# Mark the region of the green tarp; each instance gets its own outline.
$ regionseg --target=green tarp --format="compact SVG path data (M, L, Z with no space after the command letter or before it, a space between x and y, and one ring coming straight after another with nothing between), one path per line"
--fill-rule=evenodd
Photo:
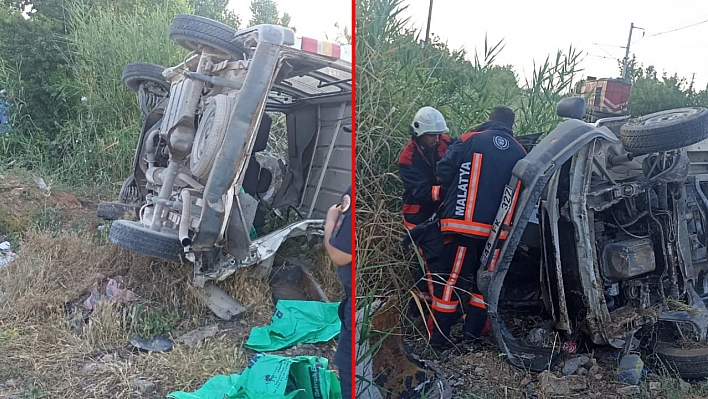
M329 341L338 335L341 327L341 322L338 315L339 302L327 303L315 301L278 300L270 326L254 328L244 346L258 352L266 352L279 350L302 343L313 343Z
M342 399L341 388L339 381L333 371L327 370L328 364L327 359L313 356L301 356L290 358L272 355L257 354L250 362L248 366L241 375L235 374L228 376L216 376L209 380L195 393L178 392L171 393L166 397L176 399Z

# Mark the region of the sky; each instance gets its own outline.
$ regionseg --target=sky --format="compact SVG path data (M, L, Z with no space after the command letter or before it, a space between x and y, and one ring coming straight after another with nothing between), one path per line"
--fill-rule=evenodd
M619 77L618 59L624 58L631 23L645 30L633 29L630 50L630 60L634 52L639 64L654 65L660 75L664 70L670 75L676 74L689 80L695 72L696 89L703 90L708 82L708 0L596 0L588 1L564 0L433 0L431 33L441 37L453 49L465 48L472 56L476 48L482 55L486 33L489 43L496 43L503 39L505 44L495 63L501 65L513 65L521 84L525 76L530 80L533 70L533 62L542 63L550 54L553 58L559 49L566 50L571 45L584 52L585 57L581 65L583 76L606 77ZM424 32L428 14L429 0L403 0L409 6L404 15L411 17L410 24Z
M291 25L296 28L296 36L304 36L323 40L336 41L339 30L333 25L338 22L341 27L347 26L350 33L351 31L352 19L351 0L275 0L277 4L280 15L286 12L291 16ZM251 19L250 0L232 0L229 7L241 17L244 26Z

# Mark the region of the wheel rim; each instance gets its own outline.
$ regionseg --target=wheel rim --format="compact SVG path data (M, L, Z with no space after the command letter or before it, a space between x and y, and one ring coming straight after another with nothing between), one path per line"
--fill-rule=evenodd
M211 132L213 129L215 111L214 110L215 107L210 107L208 112L206 116L206 121L199 125L202 132L197 143L197 149L196 156L197 160L202 159L203 154Z
M642 120L641 123L643 125L650 125L661 122L685 118L689 117L697 113L696 109L689 108L689 109L678 110L658 115Z

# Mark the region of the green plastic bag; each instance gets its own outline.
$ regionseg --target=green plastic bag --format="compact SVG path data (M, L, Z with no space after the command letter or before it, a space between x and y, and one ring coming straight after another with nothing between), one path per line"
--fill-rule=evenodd
M338 336L341 328L341 322L338 315L339 302L327 303L316 301L278 300L270 326L254 328L244 346L258 352L266 352L279 350L302 343L309 343L326 342Z
M240 374L233 374L229 376L219 375L213 377L209 380L198 390L193 393L189 393L180 391L169 394L166 398L181 399L223 399L226 392L228 392L237 382L240 377Z
M204 386L194 393L174 392L167 398L182 399L342 399L341 385L333 371L327 370L328 364L327 359L313 356L302 356L291 358L272 355L257 354L253 357L248 366L241 375L223 376L217 376L208 381ZM224 383L229 382L228 388Z

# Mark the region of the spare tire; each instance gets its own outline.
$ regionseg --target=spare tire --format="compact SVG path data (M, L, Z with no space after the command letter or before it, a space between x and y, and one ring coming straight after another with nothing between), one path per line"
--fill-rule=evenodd
M190 169L193 175L204 181L208 178L217 155L223 145L228 128L235 100L225 95L217 95L211 98L205 109L199 124L194 140L190 158Z
M170 38L181 46L191 51L199 51L200 47L207 46L228 54L234 59L242 59L243 55L246 51L243 47L233 42L237 30L219 22L204 17L192 15L176 15L173 20L170 29Z
M633 122L628 122L620 128L620 137L623 145L628 152L635 154L645 154L679 149L699 142L708 138L708 109L704 108L693 107L676 109L658 112L643 116Z
M177 235L158 231L154 231L144 226L140 223L126 220L118 220L112 223L109 232L109 240L114 244L130 251L165 260L176 261L180 260L180 256L183 252L183 247Z
M708 362L705 360L708 359L708 347L690 348L681 348L673 346L660 346L656 348L656 354L672 371L676 371L681 378L689 380L692 379L701 379L708 378Z
M123 84L133 91L138 92L141 83L148 82L152 82L157 84L162 87L168 94L170 89L170 84L162 74L165 69L166 68L159 65L149 63L137 62L126 65L122 74L122 80Z

